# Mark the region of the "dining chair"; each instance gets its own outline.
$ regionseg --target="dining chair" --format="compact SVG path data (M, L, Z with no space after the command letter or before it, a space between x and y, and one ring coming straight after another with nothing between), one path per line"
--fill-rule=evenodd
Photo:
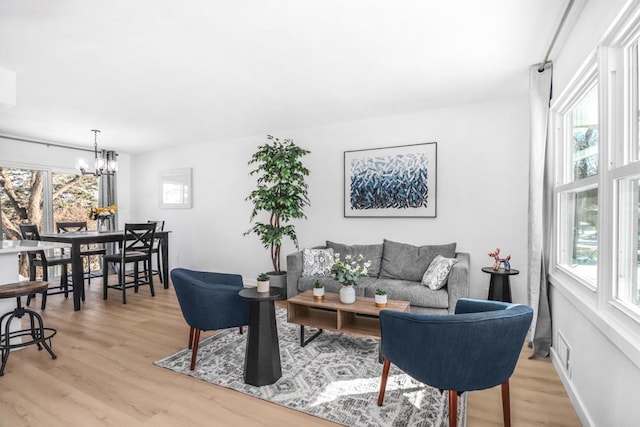
M102 262L102 258L106 253L106 249L103 247L92 247L89 245L83 245L80 255L85 263L84 279L87 279L89 284L91 283L91 278L98 277L103 273L92 273L91 266L91 256L97 257L101 264ZM56 226L57 232L60 233L82 231L87 231L87 221L57 221Z
M120 245L120 253L103 255L103 299L107 299L109 288L116 289L122 291L123 304L126 304L126 289L131 288L137 293L139 286L146 285L150 286L151 297L155 296L153 281L153 277L151 273L152 251L155 235L155 224L143 223L126 223L124 227L124 233L123 240ZM118 283L111 285L108 282L108 276L109 264L115 264L117 268ZM133 275L129 277L126 272L126 265L133 263ZM141 272L139 263L144 264ZM126 280L130 277L130 281Z
M504 426L510 426L510 412L509 379L514 371L533 317L533 309L525 305L462 298L456 303L455 314L447 315L433 315L382 310L380 314L381 344L384 361L380 389L377 404L382 406L391 362L410 376L423 383L443 391L448 390L449 409L448 414L450 427L457 425L457 398L462 393L475 390L481 390L501 385Z
M156 261L157 269L152 269L152 274L158 275L160 283L164 283L165 279L162 274L163 268L161 257L160 238L156 237L154 240L154 244L152 249L152 253L156 254ZM156 232L160 232L164 231L165 220L149 220L146 222L155 224L156 228Z
M225 329L233 327L239 327L239 332L243 332L242 327L249 323L249 302L240 298L239 291L243 289L242 275L234 274L196 271L180 268L172 269L170 275L184 319L190 327L189 340L189 347L192 351L190 369L194 371L201 331Z
M29 281L36 281L36 268L41 266L42 272L42 281L48 282L48 267L61 266L60 282L57 286L49 284L47 291L42 293L41 310L46 309L47 295L64 294L65 298L68 298L69 292L73 292L73 287L69 288L68 272L67 267L72 263L70 255L47 255L44 251L28 252L29 268ZM20 224L19 228L23 240L28 240L37 241L41 240L37 225L33 224ZM27 306L29 306L31 299L35 298L35 292L27 297ZM81 299L84 300L84 291Z

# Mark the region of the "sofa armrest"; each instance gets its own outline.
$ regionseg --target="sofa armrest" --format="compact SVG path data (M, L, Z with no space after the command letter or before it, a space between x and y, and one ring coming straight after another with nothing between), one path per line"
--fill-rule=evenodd
M470 257L469 253L464 253L458 252L456 255L457 263L453 265L449 276L447 285L449 306L448 305L448 311L451 315L455 313L455 307L459 298L469 298L469 271Z
M303 264L303 251L299 251L287 255L287 298L291 298L299 293L298 288L298 279L302 276Z

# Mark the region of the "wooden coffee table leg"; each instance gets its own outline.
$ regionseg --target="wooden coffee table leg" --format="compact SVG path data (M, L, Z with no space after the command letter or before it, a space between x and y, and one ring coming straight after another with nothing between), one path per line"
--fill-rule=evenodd
M316 333L305 341L305 336L304 325L300 325L300 341L301 347L305 347L307 344L313 340L323 332L323 329L319 329Z

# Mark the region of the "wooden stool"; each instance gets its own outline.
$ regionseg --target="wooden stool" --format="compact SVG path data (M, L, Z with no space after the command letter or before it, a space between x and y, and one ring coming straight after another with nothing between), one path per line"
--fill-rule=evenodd
M37 313L21 305L21 297L36 293L46 293L48 287L48 283L43 281L24 281L0 286L0 299L16 297L17 301L17 308L11 312L6 313L0 317L0 325L6 321L4 329L4 333L0 333L0 347L2 359L2 363L0 367L0 376L4 375L4 369L6 365L11 349L19 348L35 344L38 346L38 350L46 349L53 359L58 358L51 348L51 339L57 332L55 329L43 327L43 318ZM11 323L14 318L21 318L25 315L29 315L29 328L11 332L10 329ZM24 337L30 337L30 340L12 344L11 339Z

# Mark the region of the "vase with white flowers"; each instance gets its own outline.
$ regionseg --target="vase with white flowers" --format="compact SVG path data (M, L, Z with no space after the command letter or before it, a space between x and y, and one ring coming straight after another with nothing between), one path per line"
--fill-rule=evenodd
M353 257L350 255L346 255L343 260L338 252L334 256L334 263L330 271L335 275L336 280L342 285L340 292L340 302L344 304L351 304L355 302L355 291L354 286L356 286L360 277L366 275L371 264L370 260L364 261L364 257L361 253L357 257Z

